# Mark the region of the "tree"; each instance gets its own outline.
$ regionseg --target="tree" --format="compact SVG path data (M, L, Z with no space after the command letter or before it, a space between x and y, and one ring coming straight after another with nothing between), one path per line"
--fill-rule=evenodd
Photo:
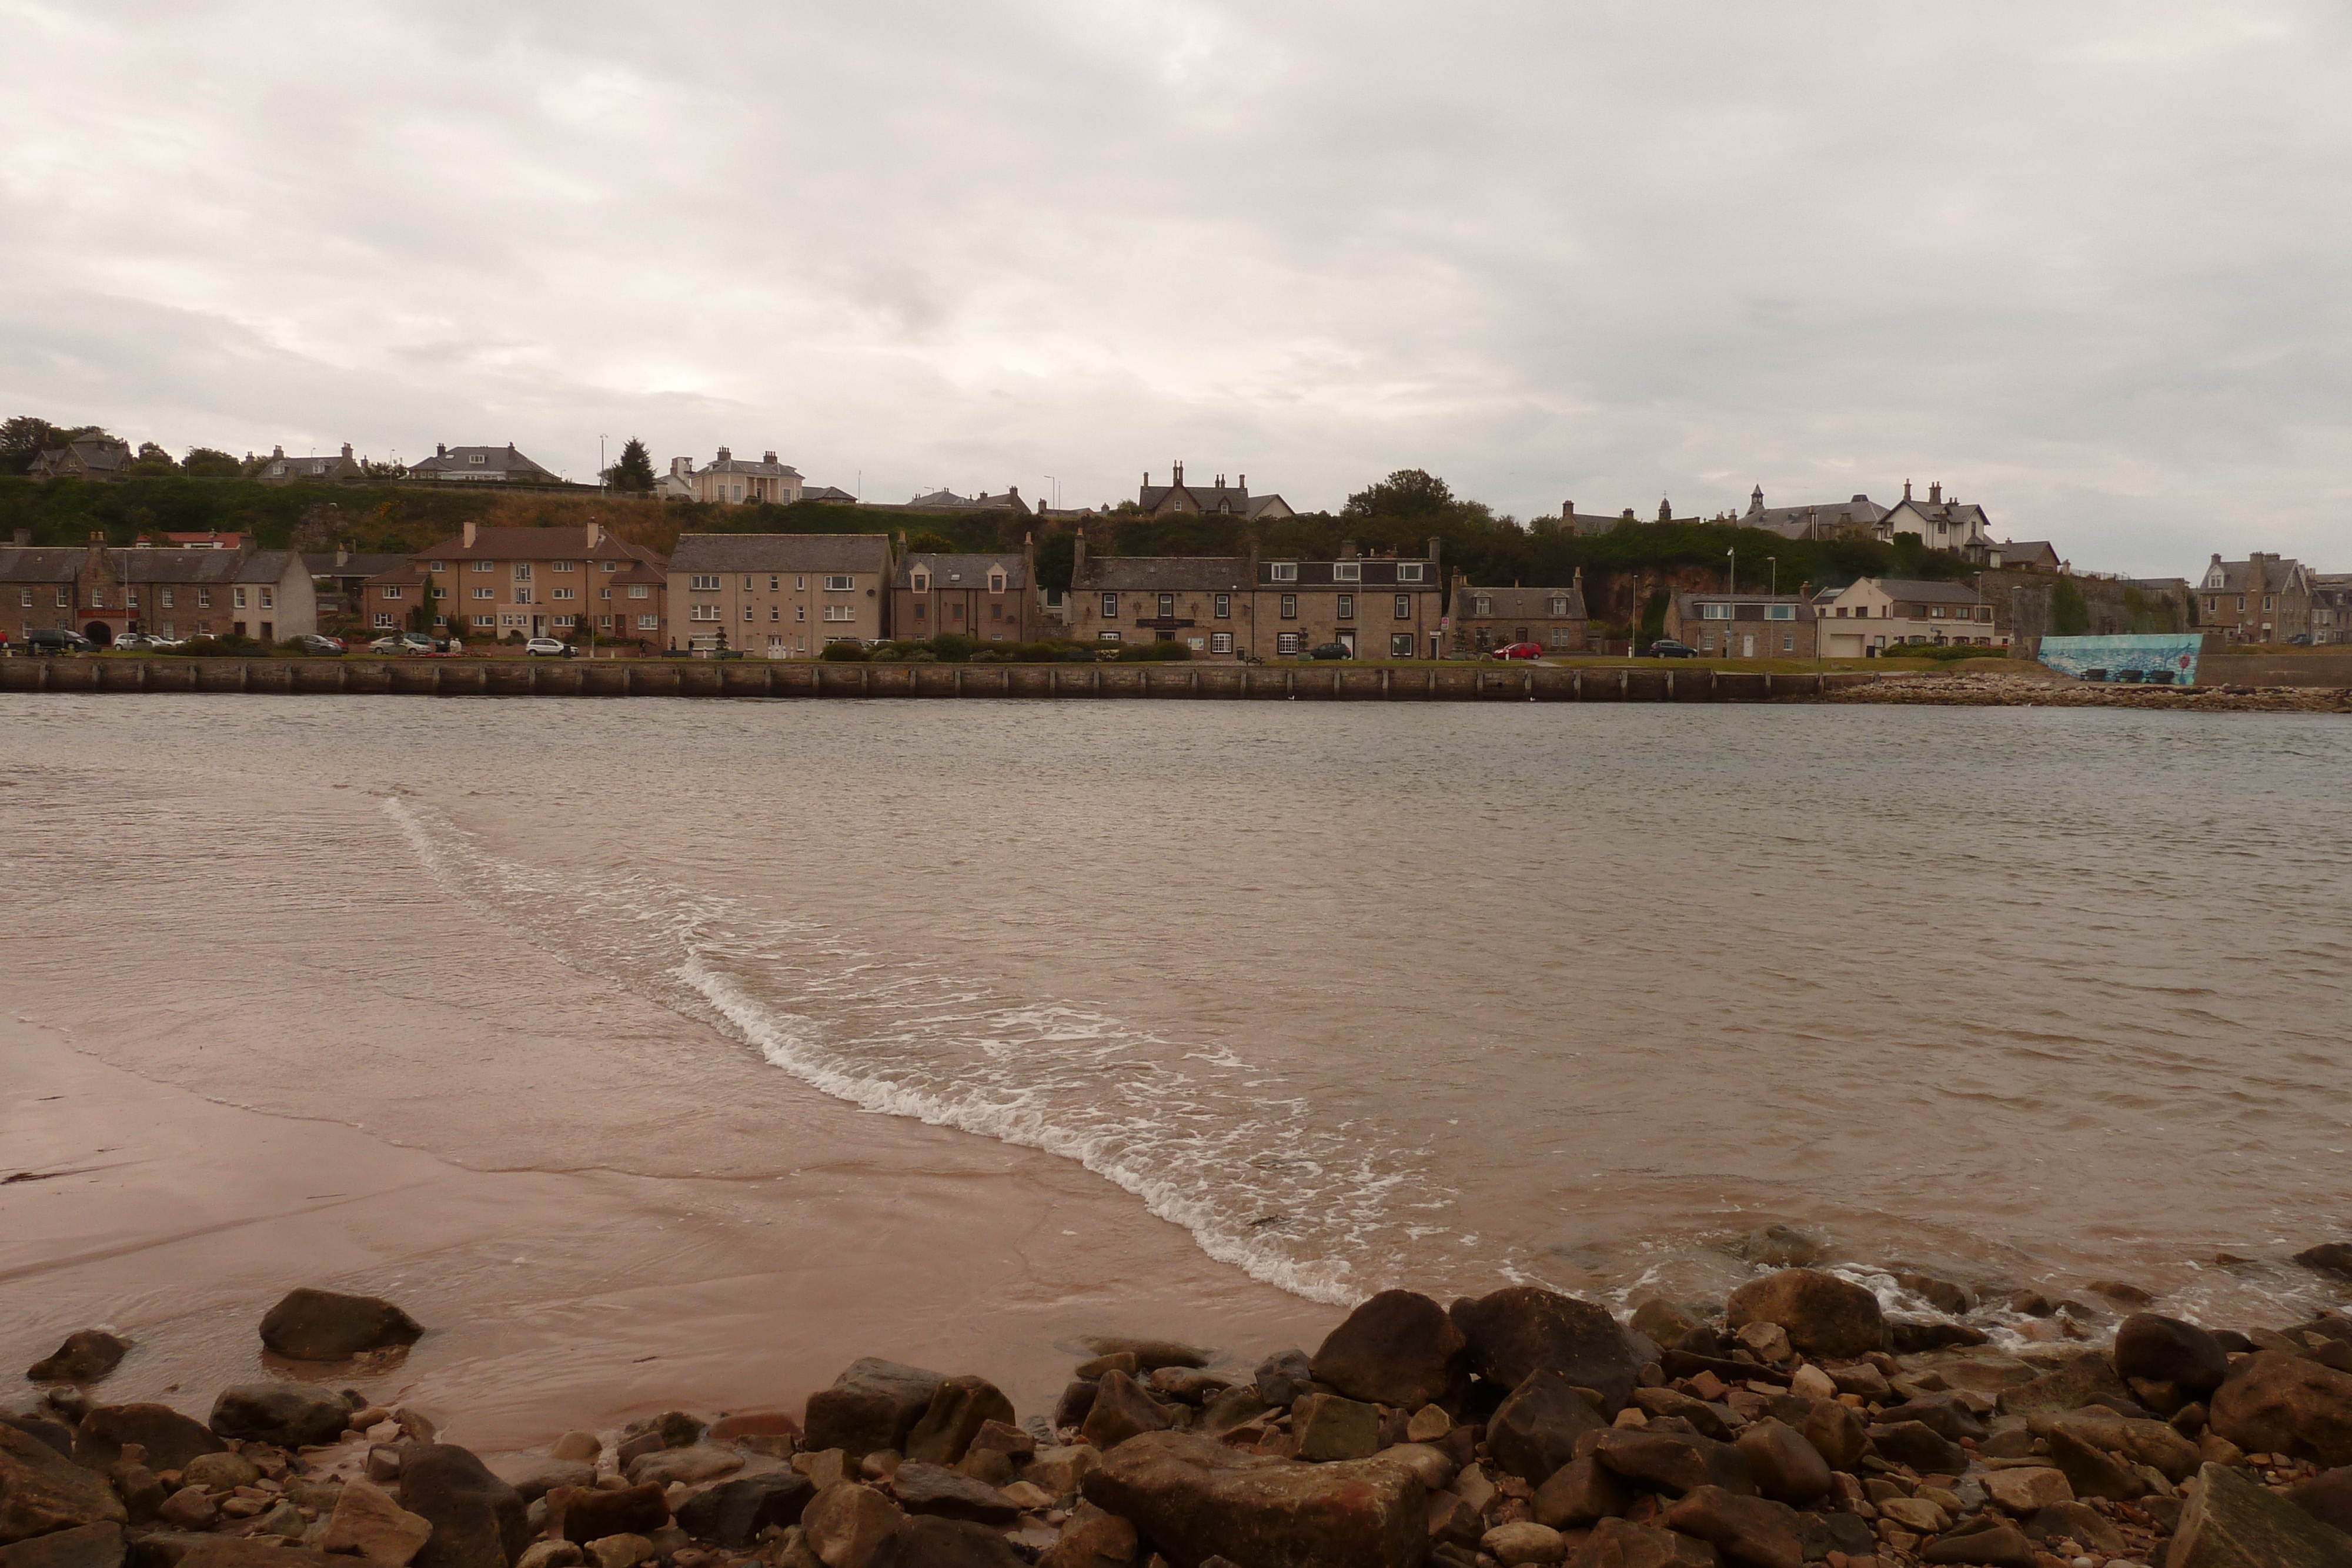
M606 482L616 491L647 493L654 488L656 476L648 452L641 440L632 435L624 445L619 459L605 474Z
M0 473L26 474L42 451L61 445L66 433L60 428L37 416L18 415L0 423Z
M182 461L181 473L192 477L220 478L236 478L242 474L242 465L239 459L227 453L200 446L191 446Z
M131 471L142 476L166 476L175 474L180 471L168 451L153 442L145 442L138 447Z
M1411 518L1454 517L1460 506L1445 481L1420 469L1399 470L1365 489L1349 496L1340 516L1349 518L1387 517Z

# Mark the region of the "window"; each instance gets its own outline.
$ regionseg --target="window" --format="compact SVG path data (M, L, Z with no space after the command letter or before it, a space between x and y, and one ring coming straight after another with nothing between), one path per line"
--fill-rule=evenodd
M1414 638L1411 632L1397 632L1391 635L1391 657L1410 658L1414 651Z
M805 575L796 576L794 580L795 591L804 591L806 584Z
M61 587L56 591L56 605L61 608L69 607L72 601L70 588Z
M1285 594L1280 597L1280 618L1286 620L1294 620L1297 618L1297 597L1294 594Z
M397 586L383 586L380 591L380 596L383 599L390 601L397 601L403 598L403 590Z
M1119 643L1122 640L1121 634L1118 630L1103 631L1098 633L1098 641L1108 643Z
M658 629L659 618L657 614L646 613L637 616L637 627L643 631L654 631Z
M2263 601L2263 608L2266 612L2273 609L2273 597L2270 595L2264 595Z
M562 574L568 574L573 572L575 569L575 562L569 560L557 560L551 563L551 569L554 573Z
M744 591L751 591L754 589L755 585L753 577L750 575L745 575L742 580L741 587Z
M1217 619L1229 619L1231 615L1231 594L1217 594L1213 596L1213 617Z
M613 617L609 615L603 615L598 618L598 624L602 629L610 630L613 625Z
M570 586L553 588L551 597L557 601L568 601L574 598L574 591Z
M566 628L574 625L574 617L571 615L557 615L552 618L552 624L558 627Z
M161 608L169 609L174 607L174 590L168 587L159 590Z
M1765 606L1765 616L1768 621L1793 621L1796 617L1796 607L1791 604L1776 604Z
M1361 562L1353 560L1341 560L1334 563L1334 581L1355 582L1361 580Z
M1990 622L1993 618L1993 612L1991 606L1979 606L1976 608L1975 618L1981 622Z
M515 581L528 581L532 580L532 570L530 562L518 561L512 564L512 577Z
M378 629L388 629L396 627L396 618L392 612L380 611L374 613L373 623Z
M1417 561L1406 561L1398 563L1396 570L1396 580L1400 582L1422 582L1425 580L1425 563Z
M511 591L512 601L519 604L527 604L532 602L532 591L527 587L516 587Z
M496 591L493 587L478 586L471 590L471 597L477 601L489 601L496 599Z
M1270 563L1270 580L1280 582L1294 582L1297 580L1298 567L1296 561L1277 561Z
M1172 619L1175 614L1175 602L1173 594L1163 593L1157 596L1157 612L1160 619Z
M633 600L642 600L647 598L649 594L648 586L642 584L634 584L629 587L628 597Z
M467 461L469 465L479 465L486 464L486 455L478 453L468 455Z
M1794 644L1793 632L1784 632L1781 636L1780 646L1783 653L1793 652Z
M477 614L472 617L472 622L475 627L484 629L494 628L496 624L496 620L494 616L489 614Z
M28 587L20 590L20 607L27 609L34 608L34 591Z
M827 591L851 591L854 586L852 576L845 574L825 575L824 581L824 589Z
M991 602L991 621L1001 622L1003 619L1003 605L1000 602Z
M989 592L1001 594L1006 591L1008 579L1004 571L1001 570L992 570L988 580Z
M918 601L913 605L914 619L918 622L927 621L928 605L926 601Z
M835 605L828 604L824 608L824 619L829 622L853 622L856 617L856 606L847 604Z
M439 560L433 560L428 563L428 569L431 572L439 573L446 571L446 562Z
M961 622L964 618L965 606L960 600L951 603L950 607L951 620Z
M752 622L755 618L753 606L747 604L742 607L742 620L747 623Z
M689 607L689 620L696 622L716 622L720 619L719 607L715 604L696 604Z
M1492 614L1492 601L1490 597L1486 595L1475 595L1473 601L1473 615L1479 617L1486 617Z
M1395 619L1410 619L1412 615L1412 596L1407 594L1399 594L1394 596L1393 604L1393 613Z
M1562 596L1555 596L1550 599L1548 612L1554 617L1565 617L1568 613L1568 600Z
M471 563L471 570L478 573L489 573L495 570L495 562L488 559L477 559Z
M270 587L265 586L259 590L260 608L274 608L274 590ZM135 595L131 601L135 606Z
M1118 596L1115 593L1105 593L1100 596L1101 603L1101 617L1106 620L1116 620L1118 616Z
M691 574L689 578L689 589L693 591L717 591L720 586L720 580L717 574Z
M212 602L210 590L206 588L198 588L197 592L197 602L199 608L209 608ZM61 595L60 603L65 602Z
M1295 655L1299 650L1301 643L1301 634L1295 632L1282 632L1277 635L1277 653L1284 655Z
M1701 606L1703 620L1728 620L1732 618L1732 606L1725 603L1707 603Z
M1210 652L1213 653L1229 654L1234 651L1234 637L1231 632L1219 632L1212 633L1209 641Z
M1337 619L1343 621L1350 621L1354 619L1355 608L1355 594L1341 594L1337 596Z
M233 588L233 608L243 609L247 607L247 591L242 587ZM98 596L94 592L92 600L93 606L100 602Z
M614 572L618 570L620 563L617 559L607 559L601 562L601 569L606 572Z
M609 586L600 590L600 598L608 601L613 597L612 590Z
M795 606L795 622L805 622L806 606Z
M919 570L911 576L910 584L912 591L918 593L929 592L929 580L927 572Z

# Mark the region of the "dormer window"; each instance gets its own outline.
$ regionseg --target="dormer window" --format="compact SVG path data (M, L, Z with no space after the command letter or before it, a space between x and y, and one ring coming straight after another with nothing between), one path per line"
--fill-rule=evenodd
M486 464L486 454L476 453L469 455L467 460L469 465L481 465Z
M911 585L913 591L919 593L929 591L929 579L927 571L919 570L912 575Z
M1555 617L1565 617L1568 613L1568 600L1564 597L1554 597L1549 601L1549 614Z
M1421 582L1424 580L1425 563L1415 561L1399 562L1396 570L1396 580L1400 582Z
M1270 580L1278 582L1296 582L1298 576L1298 564L1294 561L1276 561L1270 563Z
M1484 594L1474 597L1473 612L1475 616L1485 617L1492 615L1492 600Z
M991 571L988 582L989 591L992 593L1002 593L1005 591L1007 584L1006 574L1001 570Z
M1358 561L1339 561L1334 563L1334 580L1338 581L1360 581L1361 578L1361 564Z

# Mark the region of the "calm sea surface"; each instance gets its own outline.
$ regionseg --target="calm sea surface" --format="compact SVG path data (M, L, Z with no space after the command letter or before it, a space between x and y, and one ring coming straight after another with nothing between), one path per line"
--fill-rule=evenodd
M653 1179L703 1171L761 1125L758 1095L698 1104L691 1074L636 1071L644 1054L764 1059L761 1081L1063 1155L1192 1234L1203 1269L1233 1269L1322 1302L1403 1283L1442 1296L1528 1280L1612 1299L1719 1291L1746 1272L1729 1244L1771 1220L1811 1229L1854 1266L1913 1266L1982 1286L2134 1281L2192 1315L2280 1317L2318 1288L2281 1257L2351 1228L2352 726L2322 716L1958 709L0 696L0 866L17 912L48 911L15 958L5 1000L116 1061L244 1103L346 1119L477 1166L568 1150ZM611 1126L543 1125L520 1092L461 1111L434 1087L542 1045L555 1019L566 1072L618 1108ZM560 964L522 982L486 939L433 936L446 911ZM660 1040L605 1023L624 1001L680 1023ZM888 1203L887 1180L840 1201Z

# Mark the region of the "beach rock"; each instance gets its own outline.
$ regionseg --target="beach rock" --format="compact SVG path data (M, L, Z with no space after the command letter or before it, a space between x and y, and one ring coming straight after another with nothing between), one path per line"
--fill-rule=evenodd
M583 1561L583 1554L580 1545L565 1541L549 1540L536 1542L529 1548L518 1561L516 1568L573 1568Z
M754 1438L785 1438L796 1440L803 1435L801 1424L789 1412L772 1410L743 1412L722 1417L709 1427L705 1435L711 1441L733 1441Z
M1203 1367L1213 1359L1213 1352L1179 1342L1159 1339L1108 1335L1089 1337L1082 1342L1094 1355L1126 1354L1136 1355L1139 1371L1147 1373L1167 1366Z
M121 1568L126 1555L126 1542L121 1525L106 1521L47 1533L0 1548L0 1568Z
M1703 1435L1725 1440L1731 1435L1722 1408L1669 1388L1636 1388L1630 1403L1649 1417L1670 1416L1685 1422Z
M2352 1568L2352 1537L2319 1521L2238 1470L2210 1464L2202 1468L2179 1522L2166 1568Z
M909 1460L902 1464L890 1479L890 1490L901 1507L909 1514L928 1514L1000 1526L1012 1522L1022 1511L996 1489L950 1469L936 1464Z
M806 1446L812 1449L842 1448L854 1462L874 1451L887 1448L903 1452L906 1439L926 1413L945 1378L941 1374L875 1358L863 1358L845 1369L830 1387L812 1395L807 1405Z
M1023 1471L1023 1479L1059 1497L1077 1493L1085 1478L1101 1464L1101 1452L1090 1445L1079 1444L1040 1448Z
M1801 1509L1828 1495L1832 1489L1832 1469L1821 1454L1801 1433L1777 1418L1767 1416L1752 1423L1739 1434L1735 1446L1747 1464L1759 1493L1767 1498Z
M341 1361L386 1346L413 1344L423 1335L423 1328L400 1308L379 1298L345 1294L299 1287L279 1301L263 1318L258 1331L266 1348L280 1355L300 1361Z
M1988 1435L1985 1426L1968 1406L1949 1394L1927 1394L1881 1411L1880 1424L1894 1425L1914 1421L1926 1426L1949 1441L1980 1440Z
M1927 1564L1966 1564L1972 1568L2035 1568L2040 1560L2028 1538L2014 1525L1996 1524L1962 1534L1948 1534L1926 1544L1919 1552L1920 1560Z
M1415 1411L1407 1421L1406 1435L1409 1441L1418 1443L1434 1442L1445 1437L1454 1427L1454 1419L1444 1408L1434 1404L1428 1404Z
M1733 1337L1736 1343L1763 1364L1773 1365L1790 1361L1793 1354L1791 1343L1785 1330L1776 1323L1766 1322L1751 1322L1738 1329Z
M2105 1356L2090 1351L2049 1372L2001 1390L1998 1396L2001 1413L2029 1415L2063 1413L2110 1398L2128 1402L2128 1392Z
M2325 1471L2290 1488L2287 1495L2292 1501L2323 1522L2352 1534L2352 1468L2340 1468Z
M2053 1427L2044 1437L2052 1465L2062 1472L2076 1497L2126 1500L2140 1496L2147 1490L2147 1483L2127 1466L2066 1427Z
M2039 1510L2021 1522L2028 1539L2037 1543L2051 1544L2066 1540L2107 1554L2120 1554L2125 1547L2123 1537L2113 1522L2085 1503L2075 1501L2048 1506Z
M2024 1515L2074 1501L2074 1490L2062 1471L2054 1469L2034 1467L1999 1469L1990 1472L1982 1479L1987 1496L1996 1504L2013 1514Z
M1938 1311L1954 1315L1963 1315L1974 1310L1977 1303L1973 1293L1958 1283L1919 1272L1899 1271L1894 1275L1897 1285L1919 1296Z
M1448 1485L1461 1469L1451 1454L1435 1446L1422 1444L1398 1444L1381 1450L1382 1458L1409 1469L1422 1480L1424 1487L1433 1491Z
M1165 1430L1173 1425L1171 1416L1128 1375L1115 1371L1107 1374L1099 1384L1096 1398L1081 1427L1085 1441L1105 1453L1139 1433Z
M289 1448L331 1444L340 1437L352 1414L351 1406L335 1392L319 1385L300 1383L257 1383L232 1386L220 1391L207 1422L212 1431L222 1437L264 1442Z
M874 1558L874 1568L1025 1568L1025 1562L998 1530L971 1522L932 1516L914 1517L886 1541Z
M1088 1414L1099 1391L1099 1382L1081 1379L1068 1383L1056 1402L1050 1424L1056 1431L1081 1426Z
M1332 1394L1311 1394L1304 1396L1294 1408L1293 1432L1297 1440L1297 1457L1309 1462L1366 1458L1379 1448L1379 1411L1374 1406Z
M1074 1377L1087 1381L1097 1381L1108 1372L1116 1370L1133 1377L1141 1375L1144 1370L1132 1352L1121 1352L1110 1354L1099 1355L1080 1364L1074 1369Z
M1884 1458L1926 1474L1964 1475L1969 1466L1967 1452L1929 1427L1916 1420L1872 1426L1866 1431L1871 1443Z
M1558 1469L1536 1490L1531 1502L1536 1520L1557 1530L1588 1526L1600 1520L1622 1514L1635 1495L1622 1479L1590 1457L1572 1460Z
M2213 1395L2209 1406L2210 1429L2248 1452L2278 1452L2315 1458L2327 1466L2352 1465L2352 1375L2281 1351L2264 1349L2241 1363Z
M1796 1511L1781 1503L1751 1496L1739 1496L1716 1486L1703 1486L1687 1492L1666 1511L1664 1521L1673 1531L1712 1544L1727 1562L1747 1568L1803 1568L1803 1542Z
M2083 1415L2059 1417L2048 1423L2048 1429L2062 1429L2105 1452L2122 1455L2128 1464L2152 1466L2176 1485L2193 1476L2205 1458L2200 1446L2163 1422L2113 1416Z
M1231 1380L1200 1369L1181 1367L1162 1367L1153 1371L1142 1381L1156 1396L1198 1406L1233 1386Z
M1705 1319L1683 1304L1654 1296L1641 1303L1633 1314L1630 1325L1634 1332L1643 1334L1664 1349L1679 1349L1686 1337L1705 1325Z
M1572 1560L1576 1568L1717 1568L1721 1560L1714 1547L1694 1537L1619 1518L1600 1520Z
M1536 1286L1517 1286L1453 1303L1449 1314L1465 1337L1465 1364L1485 1380L1515 1390L1538 1370L1560 1374L1570 1385L1595 1389L1610 1416L1622 1408L1638 1380L1639 1363L1624 1333L1605 1308Z
M912 1429L902 1450L908 1459L949 1467L961 1460L982 1426L992 1421L1009 1426L1016 1420L1013 1403L993 1385L978 1376L965 1375L946 1377L934 1393L927 1409Z
M178 1470L199 1453L226 1451L226 1444L205 1426L160 1403L95 1406L81 1418L76 1434L75 1461L91 1469L104 1470L120 1460L124 1445L135 1444L146 1449L145 1466L153 1471Z
M551 1534L580 1543L617 1533L648 1533L669 1522L671 1517L664 1486L656 1482L614 1490L560 1487L545 1494L548 1504L547 1529Z
M1744 1457L1737 1448L1695 1434L1635 1428L1612 1428L1599 1435L1590 1445L1591 1455L1612 1473L1640 1488L1676 1495L1710 1484L1738 1496L1755 1496L1756 1485Z
M1454 1378L1456 1361L1466 1344L1463 1333L1440 1304L1427 1296L1403 1290L1382 1291L1357 1306L1325 1339L1309 1364L1310 1376L1349 1398L1395 1406L1417 1407L1443 1398Z
M253 1463L239 1454L225 1452L197 1455L182 1468L182 1479L184 1484L201 1487L209 1491L230 1491L238 1487L254 1485L261 1472Z
M26 1379L39 1383L85 1384L100 1380L118 1366L130 1346L129 1342L103 1330L82 1330L68 1333L57 1351L28 1367Z
M1752 1322L1769 1322L1784 1328L1794 1348L1809 1356L1848 1358L1885 1348L1887 1327L1875 1296L1870 1291L1836 1276L1808 1269L1790 1268L1743 1284L1731 1294L1727 1310L1727 1324L1735 1331Z
M982 1423L967 1449L966 1458L975 1451L991 1450L1002 1452L1017 1461L1033 1458L1039 1447L1037 1439L1027 1430L1005 1421L990 1420Z
M697 1444L682 1448L667 1448L637 1458L629 1463L625 1473L631 1485L682 1483L692 1486L740 1470L746 1461L742 1451L719 1445Z
M589 1488L595 1484L596 1471L593 1464L552 1458L527 1457L502 1462L492 1469L529 1503L536 1501L561 1487Z
M134 1525L146 1524L153 1520L167 1494L159 1478L143 1464L118 1463L104 1473L128 1511L129 1522Z
M1212 1434L1220 1434L1265 1413L1270 1408L1255 1386L1245 1385L1228 1389L1205 1403L1194 1428Z
M1286 1407L1309 1390L1312 1379L1310 1360L1303 1350L1289 1350L1269 1356L1255 1368L1253 1381L1268 1407Z
M209 1529L218 1519L218 1507L211 1496L199 1487L187 1486L172 1492L157 1510L157 1518L161 1522L176 1530L201 1531Z
M1090 1503L1134 1522L1139 1532L1178 1562L1194 1562L1219 1553L1248 1565L1283 1563L1287 1568L1386 1568L1423 1563L1426 1551L1424 1488L1410 1469L1379 1458L1316 1465L1240 1452L1205 1437L1179 1431L1144 1433L1104 1457L1103 1467L1087 1479L1084 1490Z
M2294 1261L2315 1270L2352 1279L2352 1245L2331 1241L2313 1247L2294 1255Z
M2116 1332L2113 1353L2115 1368L2120 1379L2171 1383L2190 1398L2202 1399L2221 1385L2230 1371L2228 1357L2217 1338L2202 1328L2177 1319L2142 1312L2125 1320Z
M1761 1267L1779 1269L1811 1266L1823 1256L1822 1244L1816 1239L1786 1224L1775 1223L1748 1233L1740 1246L1740 1254L1746 1260Z
M62 1456L72 1458L75 1446L73 1429L63 1423L35 1415L0 1415L0 1423L41 1442Z
M1132 1562L1139 1550L1139 1541L1133 1524L1118 1516L1088 1510L1088 1517L1075 1522L1062 1533L1061 1539L1039 1559L1039 1568L1118 1568Z
M1558 1531L1538 1522L1521 1521L1499 1525L1485 1532L1479 1543L1482 1550L1506 1568L1515 1568L1521 1564L1549 1564L1560 1563L1566 1555L1566 1543Z
M897 1504L879 1492L854 1482L844 1481L820 1490L807 1504L799 1525L808 1548L828 1568L873 1568L887 1542L903 1527L907 1519Z
M675 1521L693 1537L735 1550L748 1549L761 1531L772 1525L785 1527L797 1523L817 1490L810 1479L794 1471L774 1471L722 1482L694 1496L677 1509Z
M0 1545L65 1530L100 1523L123 1524L128 1519L123 1504L101 1478L35 1438L12 1427L0 1427Z
M335 1557L318 1551L266 1541L227 1536L208 1536L192 1542L181 1555L173 1568L352 1568L350 1557ZM143 1552L133 1552L132 1563L142 1563ZM139 1544L143 1548L152 1543L152 1538Z
M1775 1413L1801 1434L1832 1470L1853 1471L1869 1447L1867 1425L1860 1412L1837 1401L1812 1401L1801 1412L1790 1410L1784 1401L1774 1401Z
M1608 1428L1608 1422L1560 1372L1538 1369L1528 1375L1496 1410L1486 1426L1486 1443L1497 1466L1536 1487L1573 1458L1579 1437Z
M591 1568L629 1568L656 1555L657 1549L649 1538L635 1533L622 1533L595 1540L585 1544L583 1550L583 1561Z
M434 1531L426 1519L404 1510L381 1489L363 1479L352 1479L345 1484L318 1546L327 1552L356 1552L373 1568L405 1568Z
M412 1447L404 1456L401 1482L402 1506L429 1521L433 1532L415 1559L417 1568L506 1568L529 1544L525 1503L517 1491L488 1470L472 1451L454 1445L432 1444ZM580 1534L567 1531L567 1538L579 1542Z

